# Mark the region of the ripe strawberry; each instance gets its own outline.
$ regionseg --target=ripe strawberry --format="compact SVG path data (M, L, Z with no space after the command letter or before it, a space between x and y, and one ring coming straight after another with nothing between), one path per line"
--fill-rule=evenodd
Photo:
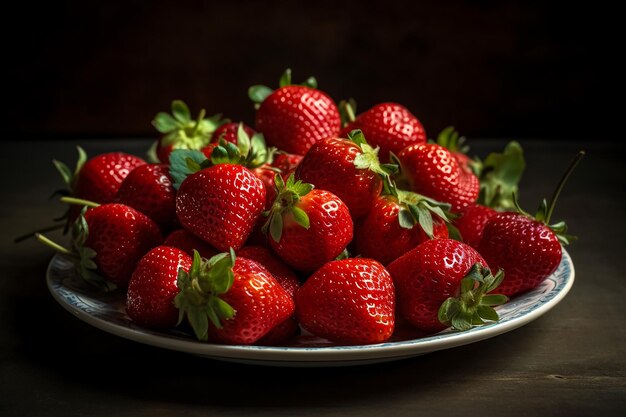
M232 122L229 123L225 123L218 127L212 135L211 142L214 143L218 143L222 139L228 142L238 145L238 132L240 123ZM253 137L256 132L250 127L244 124L241 124L242 128L249 137Z
M218 164L207 168L203 169L187 177L182 183L178 191L176 202L176 213L182 226L197 236L206 241L219 250L238 249L242 246L250 234L264 207L265 201L265 189L262 182L246 168L240 165L228 164Z
M371 259L354 258L328 262L311 276L297 293L296 297L297 315L302 326L313 334L339 344L347 344L351 345L381 343L391 337L394 329L394 309L395 305L394 286L390 275L380 263Z
M168 329L176 326L180 313L174 304L174 300L179 291L176 284L180 268L188 273L192 264L191 256L179 249L166 246L157 246L141 258L129 282L126 303L126 312L131 319L138 324L146 327L158 329Z
M60 252L73 262L80 276L86 281L106 291L119 287L126 287L133 271L137 263L148 251L161 243L163 239L158 226L148 217L142 213L126 205L114 203L102 205L85 201L93 207L89 211L84 208L74 224L72 231L72 245L71 250L60 247L41 235L37 235L39 240ZM64 197L61 201L81 203L84 201Z
M364 216L370 209L371 205L381 192L383 183L382 178L398 170L396 165L380 165L376 151L366 141L361 131L357 130L348 134L349 140L331 137L315 143L304 156L296 171L296 178L305 182L313 184L317 188L330 191L342 200L348 207L354 219Z
M175 219L175 210L176 192L173 186L169 175L168 166L163 164L145 164L134 169L123 181L117 194L117 198L118 202L132 207L145 214L157 223L164 230L170 229Z
M317 89L317 82L311 76L304 85L291 85L291 71L287 70L281 78L278 89L274 91L264 86L254 86L249 89L249 96L254 102L261 105L257 109L255 125L257 130L263 133L269 144L289 153L304 155L313 144L326 138L338 136L341 122L339 112L333 100L323 92Z
M193 255L193 250L197 250L202 257L208 259L216 255L218 251L206 242L184 229L179 229L172 232L168 235L163 243L164 246L168 246L180 249L191 256Z
M416 194L400 191L395 195L382 195L376 199L371 209L364 219L356 225L355 232L356 253L367 258L372 258L386 265L423 242L431 238L436 238L440 239L448 237L448 229L443 219L447 219L444 210L450 208ZM426 223L423 227L420 223L420 211ZM442 214L443 218L436 214ZM429 221L426 217L430 217Z
M283 322L294 313L295 307L292 298L266 269L254 261L243 258L236 258L231 249L231 253L224 253L217 255L209 260L202 260L196 251L193 264L188 274L180 273L177 284L181 292L175 297L175 305L180 309L180 319L186 316L199 340L210 340L222 343L239 344L251 344L256 342L276 326Z
M471 204L465 211L462 216L454 220L453 223L459 231L464 242L472 247L476 249L482 237L485 225L489 219L497 214L497 211L489 207L477 204Z
M277 197L270 211L268 219L264 227L265 231L269 230L271 247L285 262L298 270L305 271L314 271L327 262L336 258L345 248L352 239L353 235L353 225L348 208L337 196L328 191L313 189L312 185L299 181L295 182L293 174L289 177L286 184L278 174L275 180L277 188Z
M343 102L339 105L349 113L349 122L341 131L341 137L345 137L351 130L360 129L373 147L380 147L379 158L384 164L390 161L389 152L398 153L407 146L426 142L426 134L421 122L402 105L395 103L379 103L367 111L359 115L354 120L354 112L353 105ZM345 106L351 106L347 110Z
M463 170L454 156L445 148L436 144L420 144L410 146L402 150L397 156L401 169L401 176L398 181L403 187L441 202L450 204L453 212L463 212L468 206L476 201L479 193L479 182L476 176Z
M388 267L396 289L396 298L399 314L414 326L429 333L435 333L451 325L458 330L466 330L474 325L483 324L485 320L497 321L498 316L491 306L505 303L507 298L501 295L486 294L494 290L502 280L502 272L492 276L485 262L476 250L465 244L451 239L435 239L426 241L394 261Z
M175 149L179 149L200 150L209 144L213 132L222 124L227 120L221 120L221 115L215 115L205 120L205 109L201 110L197 120L192 119L188 106L182 100L173 100L171 106L171 115L167 113L163 112L158 113L152 122L153 126L163 135L158 141L156 147L156 153L159 161L168 165L170 153Z
M469 150L469 146L465 144L466 140L465 136L460 136L458 132L451 126L444 129L438 134L436 142L439 145L444 147L450 151L453 156L458 162L460 167L467 173L474 173L473 168L475 161L472 161L467 154Z

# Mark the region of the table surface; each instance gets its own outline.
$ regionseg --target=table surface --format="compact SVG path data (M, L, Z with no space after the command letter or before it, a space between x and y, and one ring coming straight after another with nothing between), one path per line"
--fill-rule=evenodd
M526 416L551 415L615 415L626 406L626 336L623 303L626 299L624 241L625 192L622 162L625 146L598 142L584 145L588 152L562 194L555 218L568 220L571 232L581 238L568 248L576 267L576 281L570 293L558 306L534 322L509 333L477 343L396 362L346 368L272 368L220 362L148 346L113 336L81 322L55 303L45 287L45 269L53 253L33 240L14 245L13 239L20 234L49 224L49 219L62 213L61 205L48 197L62 184L51 163L53 157L70 163L76 159L74 145L81 144L91 155L120 149L141 156L149 144L147 140L28 141L4 143L0 160L5 170L0 191L1 269L0 294L0 416L109 416L248 415L331 416L408 415L450 416L489 411L488 415ZM562 171L582 144L546 141L520 141L526 150L527 168L521 187L521 204L531 210L543 196L549 196ZM504 141L472 141L472 152L483 157L490 151L503 147Z

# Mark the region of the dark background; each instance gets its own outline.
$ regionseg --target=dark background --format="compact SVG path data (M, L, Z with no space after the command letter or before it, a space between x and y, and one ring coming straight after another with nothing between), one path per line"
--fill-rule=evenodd
M274 86L285 67L292 67L295 82L315 74L322 89L336 100L354 96L361 111L382 100L403 103L423 122L430 136L451 123L466 136L488 138L612 139L615 125L604 109L607 79L615 52L608 48L611 11L555 2L491 1L418 1L370 2L248 1L230 2L174 1L68 2L16 5L6 12L5 52L4 67L10 73L3 88L9 103L5 128L14 138L155 136L150 121L156 112L168 109L173 98L186 100L195 114L203 106L209 114L220 113L235 120L253 121L253 109L247 97L247 86L263 83Z

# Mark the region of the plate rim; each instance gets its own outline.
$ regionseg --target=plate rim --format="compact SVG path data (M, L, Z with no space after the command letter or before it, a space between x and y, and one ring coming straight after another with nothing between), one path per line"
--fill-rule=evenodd
M228 345L201 342L139 327L134 328L125 326L97 317L70 303L52 287L54 283L51 275L51 271L59 254L55 255L50 261L46 270L46 278L47 286L54 299L66 310L81 320L94 327L120 337L137 342L161 348L183 352L216 359L249 361L253 362L302 363L336 362L341 363L353 361L384 360L409 357L465 345L491 338L516 329L537 319L556 306L571 291L575 278L575 270L570 254L563 247L561 264L565 264L569 273L565 278L565 283L556 293L552 291L545 293L552 296L544 303L542 296L536 303L540 304L533 309L503 322L491 323L461 332L439 333L421 338L368 345L344 346L293 346Z

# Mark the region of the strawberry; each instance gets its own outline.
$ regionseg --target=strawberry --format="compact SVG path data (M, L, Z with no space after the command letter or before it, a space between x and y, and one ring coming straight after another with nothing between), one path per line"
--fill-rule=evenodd
M200 150L209 144L213 133L219 126L228 120L221 120L221 115L215 115L205 120L205 109L201 110L197 119L193 121L188 107L182 100L173 100L171 106L171 115L162 111L156 115L152 122L153 126L163 135L158 141L156 147L156 154L159 160L163 163L169 163L169 155L175 149L181 149Z
M234 144L238 144L238 132L240 124L241 123L232 122L223 124L216 129L212 136L211 143L218 143L222 139L226 141ZM242 128L249 137L253 137L256 132L250 127L244 124L241 124Z
M222 253L208 260L202 260L196 251L189 274L181 271L177 283L180 291L175 300L175 305L180 311L180 319L186 317L199 340L210 340L222 343L237 344L251 344L256 342L276 326L283 322L295 312L293 299L267 270L255 261L235 256L231 249L231 253Z
M267 269L289 295L294 299L296 291L300 288L300 282L294 272L272 253L270 249L260 246L245 246L238 251L237 255L241 257L255 261ZM258 342L258 344L267 345L275 345L282 344L287 341L292 337L299 333L299 326L294 314L275 327L262 338Z
M354 219L364 216L369 210L373 202L381 192L383 182L381 178L397 171L397 166L380 164L377 155L377 151L368 145L361 131L356 130L348 134L349 140L337 138L328 138L314 144L306 154L298 166L296 173L296 178L313 185L318 188L329 191L338 196L348 207Z
M562 259L562 249L561 244L567 244L574 238L566 234L567 226L563 221L551 225L550 220L558 198L565 182L585 153L581 151L574 159L561 179L549 203L544 198L536 215L532 216L518 207L518 213L500 213L491 217L485 225L482 238L478 245L478 249L488 263L491 268L500 268L505 271L506 277L501 287L501 292L509 296L513 296L536 287L555 271Z
M451 239L433 239L424 242L391 263L388 267L396 289L396 298L399 314L412 325L428 333L435 333L451 325L458 330L466 330L474 325L483 324L485 320L496 321L498 316L491 306L506 302L506 297L494 294L485 295L494 290L502 280L503 276L501 272L493 276L479 253L468 245Z
M166 246L158 246L142 257L133 273L128 286L126 305L126 311L129 317L136 323L142 326L157 329L166 329L173 328L177 323L180 314L174 304L174 300L179 291L176 284L180 268L188 273L192 264L192 257L180 249Z
M193 255L193 250L197 250L202 257L208 259L215 255L219 252L206 242L184 229L180 229L173 231L168 235L163 243L163 245L180 249L191 256Z
M269 241L272 248L286 263L298 270L310 272L317 269L327 262L336 258L345 248L352 239L353 235L353 225L348 208L337 196L330 192L322 190L314 189L312 185L295 180L292 174L285 183L278 174L275 179L277 191L277 196L269 213L269 217L264 227L271 237Z
M296 295L297 316L302 326L310 332L336 343L352 345L382 343L392 335L394 328L394 312L395 302L393 282L387 270L377 261L370 259L353 258L328 262L312 275L308 279Z
M187 177L180 186L176 200L176 212L181 225L186 229L218 249L223 251L229 248L239 249L244 243L250 234L264 207L265 201L265 189L263 183L246 168L240 165L228 164L218 164L207 168L203 169Z
M83 209L76 221L72 230L72 246L71 250L60 247L41 235L37 235L39 240L59 251L73 261L80 276L88 282L108 291L118 287L126 287L133 271L137 263L148 251L161 243L163 239L158 226L147 216L131 207L122 204L112 203L103 205L65 197L62 201L71 203L92 205L90 210Z
M424 143L426 142L426 134L421 122L402 105L395 103L380 103L354 118L354 103L341 102L340 106L343 112L348 114L349 123L342 129L340 136L345 137L351 130L360 129L373 147L380 147L379 158L384 164L390 161L390 152L398 153L407 146Z
M317 82L312 76L302 85L291 85L291 71L287 70L280 80L279 88L274 91L264 86L252 86L249 91L249 96L258 106L255 123L256 129L264 134L268 143L286 152L300 155L304 155L313 144L326 138L338 136L341 122L339 112L333 100L323 92L317 89Z
M482 237L485 225L489 219L497 214L497 211L489 207L477 204L471 204L461 216L453 221L453 223L459 231L463 241L472 247L476 249Z
M477 200L479 192L479 182L476 176L463 170L449 150L437 144L420 144L407 147L396 156L401 167L401 176L398 180L402 187L444 203L450 204L453 212L461 212Z
M145 164L134 169L123 181L117 194L117 201L134 208L139 211L145 214L153 220L164 230L169 229L175 221L175 208L176 192L173 186L169 175L168 166L163 164Z
M384 265L388 264L421 243L431 238L448 238L448 230L444 218L447 219L444 210L449 207L413 193L400 191L395 195L382 195L376 199L371 209L364 219L356 225L355 232L356 252L364 257L376 259ZM423 227L420 223L420 211L426 223ZM442 214L443 218L435 213ZM430 216L430 220L424 218ZM435 211L430 214L431 209Z

